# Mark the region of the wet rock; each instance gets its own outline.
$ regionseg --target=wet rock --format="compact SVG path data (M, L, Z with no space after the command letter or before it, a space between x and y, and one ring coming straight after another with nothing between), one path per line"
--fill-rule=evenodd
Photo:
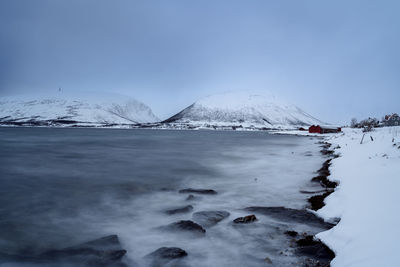
M269 263L267 264L272 264L272 260L268 257L267 256L264 260L264 262Z
M316 262L318 262L322 264L322 265L330 262L335 256L334 252L328 247L319 240L314 238L313 236L308 235L303 238L296 241L297 249L296 247L295 253L298 255L303 256L307 256L314 260ZM317 266L319 265L314 265Z
M324 148L322 149L327 149L331 147L331 144L327 142L326 142L321 141L317 143L322 145L320 147Z
M185 189L179 190L179 193L191 193L200 194L213 195L217 194L217 192L211 189L198 189L189 188Z
M186 201L190 201L195 200L195 196L192 194L191 194L187 196Z
M320 152L324 155L332 155L334 152L334 150L324 149L323 148Z
M332 191L328 191L323 194L313 196L308 199L308 201L310 204L310 209L316 211L325 206L324 199L332 193L334 192Z
M311 179L313 182L317 182L321 184L321 186L326 187L324 188L329 188L333 189L334 188L338 185L337 182L331 181L327 178L330 174L329 168L331 164L331 160L333 159L329 159L324 162L322 167L317 171L318 174L319 175Z
M158 267L163 266L186 266L181 264L180 259L185 257L188 255L186 251L176 247L161 247L155 251L145 256L145 258L148 262L150 266Z
M180 220L182 221L175 222L161 228L163 229L175 231L181 231L191 233L198 235L204 235L206 231L202 226L190 220Z
M167 213L169 215L171 215L183 213L187 213L193 210L193 206L192 205L189 205L182 207L168 210L164 212Z
M317 176L311 179L312 182L316 182L320 183L323 187L332 189L337 187L338 183L334 181L330 181L326 176Z
M113 248L120 247L120 244L119 239L117 235L110 235L98 239L81 244L75 247L88 247L107 248Z
M257 219L255 215L248 215L248 216L236 218L236 219L232 221L235 223L239 223L243 224L244 223L250 223L256 221Z
M154 258L169 259L173 259L180 258L184 257L188 255L186 251L176 247L162 247L147 255L146 257Z
M291 230L290 231L286 231L285 234L291 237L296 237L298 234L298 232Z
M286 222L290 222L301 223L307 225L318 227L324 229L331 229L334 225L326 222L321 218L314 214L304 209L300 210L282 207L249 207L244 210L255 212Z
M193 213L193 220L205 227L210 227L217 224L217 223L226 218L230 216L230 213L226 211L202 211L198 212Z
M317 171L320 176L329 176L330 174L329 168L331 165L331 160L333 159L329 159L325 161L320 169Z

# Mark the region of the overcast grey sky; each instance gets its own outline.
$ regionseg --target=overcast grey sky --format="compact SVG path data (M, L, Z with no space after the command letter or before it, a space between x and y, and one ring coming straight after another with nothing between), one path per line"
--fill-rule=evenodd
M351 117L381 116L390 112L400 112L400 1L356 1L250 0L244 1L202 0L146 0L140 1L126 0L0 0L0 95L17 93L56 90L60 86L67 90L110 91L130 95L151 106L154 112L162 118L172 115L201 97L218 92L247 89L271 92L301 107L313 115L325 121L335 123L349 122Z

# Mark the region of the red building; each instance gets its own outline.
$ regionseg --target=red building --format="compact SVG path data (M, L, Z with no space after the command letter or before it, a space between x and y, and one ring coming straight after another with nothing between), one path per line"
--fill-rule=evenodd
M341 132L341 128L340 127L324 126L317 125L313 125L309 127L309 133L317 133L321 134L328 133L336 133Z

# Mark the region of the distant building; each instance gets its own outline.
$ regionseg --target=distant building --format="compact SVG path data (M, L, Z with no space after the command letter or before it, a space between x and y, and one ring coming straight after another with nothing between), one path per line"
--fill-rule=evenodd
M309 127L309 133L318 133L322 134L327 133L336 133L341 132L341 128L340 127L324 126L317 125L313 125Z
M400 116L396 113L391 114L393 115L386 115L385 118L384 122L383 122L385 126L399 126L400 124Z
M361 121L357 124L357 128L372 128L379 127L379 120L377 118L373 118L369 117L368 119L365 119Z

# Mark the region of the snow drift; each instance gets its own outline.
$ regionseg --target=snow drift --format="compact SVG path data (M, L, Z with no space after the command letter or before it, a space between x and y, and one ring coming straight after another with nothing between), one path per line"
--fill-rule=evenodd
M241 125L244 127L287 128L296 128L300 126L306 126L314 124L323 124L321 121L313 117L294 105L283 102L271 95L267 97L262 95L255 94L251 94L247 92L231 92L229 93L219 94L206 97L194 103L177 114L164 121L165 123L184 124L188 124L196 126L205 126L209 125L216 126L224 126Z
M17 122L21 123L26 122L37 123L46 121L50 121L62 123L70 123L103 125L108 124L134 124L160 121L148 106L134 99L127 96L105 93L79 93L67 94L63 92L58 92L48 95L22 95L0 98L0 120L2 123L9 122Z
M332 161L330 180L338 180L340 183L335 192L325 199L326 205L316 213L326 219L337 217L341 218L340 224L327 231L316 235L336 253L336 258L331 262L331 266L352 266L356 267L377 266L398 266L398 253L400 232L399 228L400 222L400 217L397 211L400 200L399 190L400 186L400 127L384 127L365 134L359 129L344 129L344 133L340 135L333 135L326 140L337 147L337 151L342 156Z

